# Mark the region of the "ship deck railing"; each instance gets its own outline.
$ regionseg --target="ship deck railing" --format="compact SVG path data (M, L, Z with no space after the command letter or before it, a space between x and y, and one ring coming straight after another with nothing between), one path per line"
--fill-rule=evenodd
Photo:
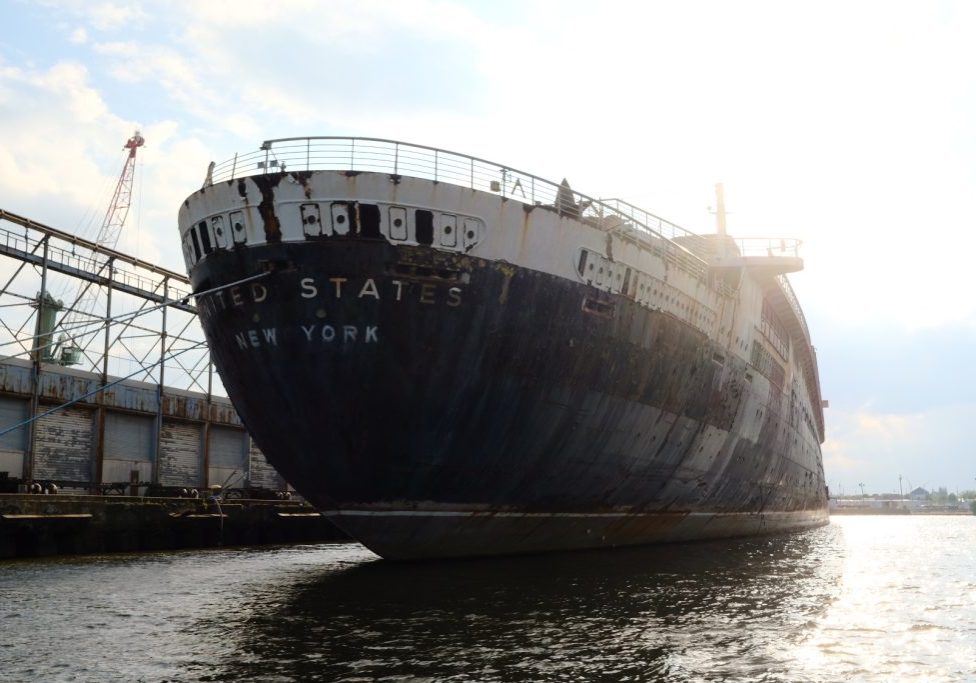
M695 253L694 243L704 238L676 224L621 200L594 198L563 185L490 161L436 148L383 139L321 136L266 140L257 151L235 155L233 159L215 165L208 180L214 183L265 173L324 170L385 173L395 177L406 176L451 184L470 189L487 192L535 206L546 206L626 237L646 243L650 248L697 277L704 278L708 267L707 261Z
M213 167L208 177L210 183L224 182L257 174L325 170L384 173L396 178L407 176L488 192L533 206L547 207L638 243L659 256L703 281L707 280L710 256L715 254L716 246L713 238L697 234L624 200L595 198L558 183L484 159L431 147L378 138L330 136L313 136L266 140L256 151L239 154ZM774 238L723 238L741 255L798 256L799 240ZM806 325L802 311L785 278L780 278L787 289L787 296L805 331ZM720 281L713 281L711 285L727 296L734 294Z
M789 281L785 275L781 275L777 278L785 296L796 316L804 335L805 341L811 345L811 338L808 325L799 303L799 301Z

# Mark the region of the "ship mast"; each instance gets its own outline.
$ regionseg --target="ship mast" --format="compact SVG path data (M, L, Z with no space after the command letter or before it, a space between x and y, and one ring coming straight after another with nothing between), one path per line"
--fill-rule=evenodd
M721 183L716 183L715 187L716 197L716 212L715 210L717 231L719 236L724 237L727 235L726 226L726 214L724 194L724 185Z

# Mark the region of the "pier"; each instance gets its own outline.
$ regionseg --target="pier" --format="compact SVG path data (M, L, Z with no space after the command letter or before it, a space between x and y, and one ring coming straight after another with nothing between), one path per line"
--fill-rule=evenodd
M225 499L210 496L202 498L170 498L117 496L0 494L0 560L5 559L52 555L155 551L190 548L318 542L348 540L344 535L316 511L300 501Z

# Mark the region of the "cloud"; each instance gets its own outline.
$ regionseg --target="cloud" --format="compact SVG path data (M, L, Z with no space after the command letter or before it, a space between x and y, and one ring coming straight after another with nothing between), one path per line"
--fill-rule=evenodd
M83 28L79 27L74 29L70 34L69 41L73 44L79 45L87 43L88 39L87 31Z
M228 131L239 136L254 135L259 127L252 114L256 109L237 102L229 89L212 85L232 80L229 76L224 77L216 76L203 64L191 54L187 56L171 46L148 44L136 41L111 41L97 43L92 47L95 53L107 59L106 72L126 87L137 85L167 109L179 113L182 117L221 131Z
M835 477L842 473L849 473L857 470L863 466L863 462L853 457L850 443L829 435L822 447L825 471L830 473Z
M124 29L131 30L142 27L150 18L150 13L144 9L143 3L137 2L116 3L112 2L91 2L87 0L39 0L36 4L48 7L59 15L66 15L83 21L96 30L102 32L109 32ZM161 7L156 3L149 3L157 6L153 9Z
M69 198L72 203L87 203L100 174L84 153L92 143L89 133L100 139L96 131L103 126L117 125L119 121L108 112L108 107L97 92L88 84L88 72L83 66L73 63L59 63L44 71L30 71L8 68L0 72L0 91L17 92L16 99L3 98L0 102L0 120L4 121L3 143L0 147L4 152L0 168L0 186L11 192L10 196L59 195Z
M130 2L125 4L119 4L108 2L89 4L87 11L91 24L96 28L103 31L110 31L130 27L139 26L149 18L139 3Z
M882 415L860 412L856 414L857 422L857 437L885 441L891 443L905 437L910 421L906 416L898 415Z
M3 208L94 240L120 175L125 156L122 145L140 124L113 114L101 94L92 84L88 69L76 63L62 61L44 70L0 68L0 94L16 92L16 98L0 97L0 182L0 197L5 197ZM211 156L194 136L183 133L175 121L162 119L148 122L142 129L148 145L138 152L135 187L129 216L118 245L122 250L176 270L183 269L176 233L175 214L181 200L199 184Z
M215 0L204 3L178 6L177 10L193 17L194 21L187 23L188 46L193 45L202 50L205 46L234 49L234 41L210 40L226 35L226 29L233 29L238 36L265 35L263 44L272 60L276 52L287 51L288 46L274 39L286 30L292 42L314 45L354 55L387 52L391 43L395 43L398 35L408 34L427 39L442 40L446 37L468 41L477 46L480 42L480 33L489 27L475 12L462 4L437 0L414 0L410 2L389 2L385 0L334 0L327 4L311 0L285 0L271 4L260 0ZM254 47L245 40L237 44Z
M293 1L274 5L273 12L266 3L236 2L232 6L217 2L191 6L177 3L168 15L155 17L161 23L158 32L133 33L127 40L95 41L92 51L104 62L103 72L122 84L150 89L171 112L208 128L255 144L262 139L283 134L320 133L324 130L367 130L387 136L390 124L421 112L444 119L446 107L472 108L480 98L476 90L464 88L466 55L480 47L481 24L470 11L448 3L426 2L407 5L371 2L310 3ZM390 65L390 54L400 54L399 64Z

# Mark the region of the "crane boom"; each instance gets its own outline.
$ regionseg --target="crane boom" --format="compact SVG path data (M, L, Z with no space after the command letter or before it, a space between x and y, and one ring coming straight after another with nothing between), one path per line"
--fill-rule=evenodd
M55 327L62 330L55 348L48 348L41 358L46 361L53 361L65 365L77 364L93 336L99 329L96 325L98 318L92 315L99 292L90 283L80 282L75 300ZM137 129L123 147L128 153L103 221L95 240L98 245L112 249L116 247L130 209L137 151L146 141ZM40 302L39 294L39 312L43 303L48 310L61 311L64 304L55 300ZM51 328L48 322L43 328L38 327L39 335Z
M123 149L129 149L124 165L101 227L95 241L99 245L115 249L130 207L137 149L144 145L145 141L139 131L135 131L134 135L128 139Z

